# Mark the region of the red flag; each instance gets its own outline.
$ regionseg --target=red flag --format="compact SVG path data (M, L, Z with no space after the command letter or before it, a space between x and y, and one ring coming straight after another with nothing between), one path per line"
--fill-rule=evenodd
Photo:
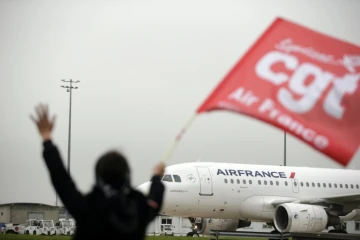
M277 127L295 136L343 165L347 165L358 148L360 143L360 47L325 35L294 23L278 18L271 25L240 60L199 108L196 113L208 112L214 110L228 110L247 115Z

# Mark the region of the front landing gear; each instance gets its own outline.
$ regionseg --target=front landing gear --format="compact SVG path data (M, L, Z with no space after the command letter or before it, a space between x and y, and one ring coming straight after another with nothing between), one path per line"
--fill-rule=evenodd
M195 232L189 232L189 234L188 232L186 236L189 237L199 237L199 234Z

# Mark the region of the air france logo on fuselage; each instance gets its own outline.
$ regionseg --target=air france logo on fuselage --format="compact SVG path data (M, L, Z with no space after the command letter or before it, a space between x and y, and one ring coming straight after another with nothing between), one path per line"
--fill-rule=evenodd
M218 169L217 171L217 175L232 176L239 176L241 177L243 175L249 177L261 177L280 178L287 178L285 172L269 171L259 171L243 170L223 169ZM295 172L291 172L290 177L290 178L294 178L295 176Z

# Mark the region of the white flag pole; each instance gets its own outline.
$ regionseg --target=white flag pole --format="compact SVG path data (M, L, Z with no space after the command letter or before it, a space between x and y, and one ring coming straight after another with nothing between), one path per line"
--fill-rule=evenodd
M197 113L194 113L191 117L187 122L185 126L184 126L180 132L176 137L171 146L166 153L162 161L165 163L166 163L173 153L175 149L179 143L183 135L188 129L194 120L197 115Z

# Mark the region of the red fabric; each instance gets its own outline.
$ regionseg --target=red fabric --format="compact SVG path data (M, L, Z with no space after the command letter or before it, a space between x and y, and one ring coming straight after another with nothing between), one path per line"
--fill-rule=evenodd
M317 32L303 26L278 18L271 25L234 67L198 109L196 113L201 113L216 110L227 110L247 115L277 127L295 136L317 150L322 152L342 165L347 165L360 145L360 47Z

